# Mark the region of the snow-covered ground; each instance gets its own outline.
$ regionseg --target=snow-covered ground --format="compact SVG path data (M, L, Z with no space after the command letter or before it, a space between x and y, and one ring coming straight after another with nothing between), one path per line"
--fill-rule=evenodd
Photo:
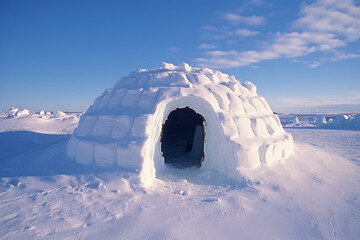
M6 113L0 112L0 132L11 131L29 131L48 134L71 134L72 132L77 126L81 113L65 113L60 111L48 112L43 111L37 112L31 112L26 109L20 110L17 108L12 108Z
M120 168L113 169L80 165L66 157L65 148L71 132L76 126L78 115L62 115L43 117L39 114L26 113L21 116L9 116L4 113L0 119L0 239L216 239L360 239L360 131L342 130L333 130L303 127L284 129L293 135L295 142L295 153L286 161L241 173L246 177L247 182L238 182L221 175L214 171L203 171L195 168L184 170L170 168L159 176L152 188L146 189L140 187L136 174Z

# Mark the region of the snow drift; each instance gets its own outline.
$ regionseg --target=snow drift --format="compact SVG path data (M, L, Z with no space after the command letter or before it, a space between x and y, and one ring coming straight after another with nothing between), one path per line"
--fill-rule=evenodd
M192 128L204 131L190 136L204 136L203 144L203 158L201 162L201 170L215 170L233 178L241 179L241 169L251 169L285 159L292 153L293 145L293 138L283 130L278 116L274 114L264 98L257 95L255 85L249 82L242 84L232 76L213 70L205 68L193 68L185 63L175 66L164 62L162 69L143 69L132 73L127 77L122 78L113 88L107 89L81 117L77 128L74 132L67 146L67 154L81 164L95 164L103 166L121 166L133 171L139 171L141 181L144 186L149 186L156 177L156 172L162 172L166 171L162 149L163 128L170 114L178 109L190 108L204 120L199 127ZM193 145L200 140L193 139ZM190 142L190 149L193 147Z

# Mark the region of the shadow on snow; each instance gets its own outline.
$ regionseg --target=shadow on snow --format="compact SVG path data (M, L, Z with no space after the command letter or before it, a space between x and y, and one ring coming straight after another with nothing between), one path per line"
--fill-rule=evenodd
M103 167L96 165L83 165L78 163L74 160L69 158L66 153L66 144L72 135L65 135L45 134L26 131L12 131L10 132L4 132L0 133L0 177L23 177L29 176L46 177L58 175L79 175L96 174L109 172L130 173L135 173L134 171L123 167ZM242 188L253 185L250 182L231 179L216 171L204 171L196 167L180 169L170 166L165 166L165 172L159 173L157 178L163 181L177 182L184 179L191 183L204 185L227 186L233 188ZM20 181L15 178L15 181Z
M45 134L26 131L14 131L10 132L4 132L0 133L0 177L40 176L65 175L75 175L96 173L122 171L130 172L128 169L117 167L108 168L90 165L86 166L82 165L71 159L66 154L66 145L71 136L72 135L63 135Z

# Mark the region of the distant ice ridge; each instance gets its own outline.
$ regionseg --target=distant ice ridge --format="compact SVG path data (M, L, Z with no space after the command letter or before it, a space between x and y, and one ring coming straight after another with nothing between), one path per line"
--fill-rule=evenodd
M30 111L28 109L24 109L20 110L18 108L12 107L8 110L7 115L7 117L10 118L15 117L19 117L26 116L30 114Z
M280 119L284 127L301 127L316 128L331 129L356 130L360 130L360 114L356 114L327 114L326 115L322 114L301 114L297 115L293 114L280 114Z
M18 110L20 108L12 107L6 112L0 112L0 132L9 131L29 131L48 134L71 134L73 130L77 125L79 118L82 113L65 113L61 111L57 111L47 112L43 111L37 112L31 112L27 109Z
M11 107L6 113L2 112L0 112L0 117L12 118L28 116L37 116L43 118L58 118L65 117L68 115L67 114L61 111L54 111L50 112L48 111L46 112L42 110L39 112L31 112L27 109L24 109L20 110L19 108L15 107Z
M121 78L113 88L108 89L99 97L95 101L81 118L78 127L74 132L68 144L67 151L70 157L83 164L94 164L111 167L116 165L140 172L141 181L145 186L150 185L157 175L166 172L164 161L161 150L161 143L162 127L171 112L179 108L189 107L205 119L205 143L204 152L205 158L200 170L215 170L231 177L241 179L241 169L250 169L265 165L271 165L275 162L288 158L293 151L293 141L291 135L286 133L282 127L278 116L274 114L264 98L259 96L256 92L256 86L249 82L242 84L232 76L207 68L194 68L185 63L175 66L169 63L163 63L163 67L154 69L143 69L133 72L129 76Z

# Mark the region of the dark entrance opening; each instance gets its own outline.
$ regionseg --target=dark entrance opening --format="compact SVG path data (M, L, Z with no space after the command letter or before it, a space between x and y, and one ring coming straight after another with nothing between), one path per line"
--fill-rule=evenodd
M163 126L161 138L161 151L166 163L179 168L188 168L193 166L200 167L204 159L204 145L205 135L203 122L206 120L202 116L188 107L176 109L170 113Z

